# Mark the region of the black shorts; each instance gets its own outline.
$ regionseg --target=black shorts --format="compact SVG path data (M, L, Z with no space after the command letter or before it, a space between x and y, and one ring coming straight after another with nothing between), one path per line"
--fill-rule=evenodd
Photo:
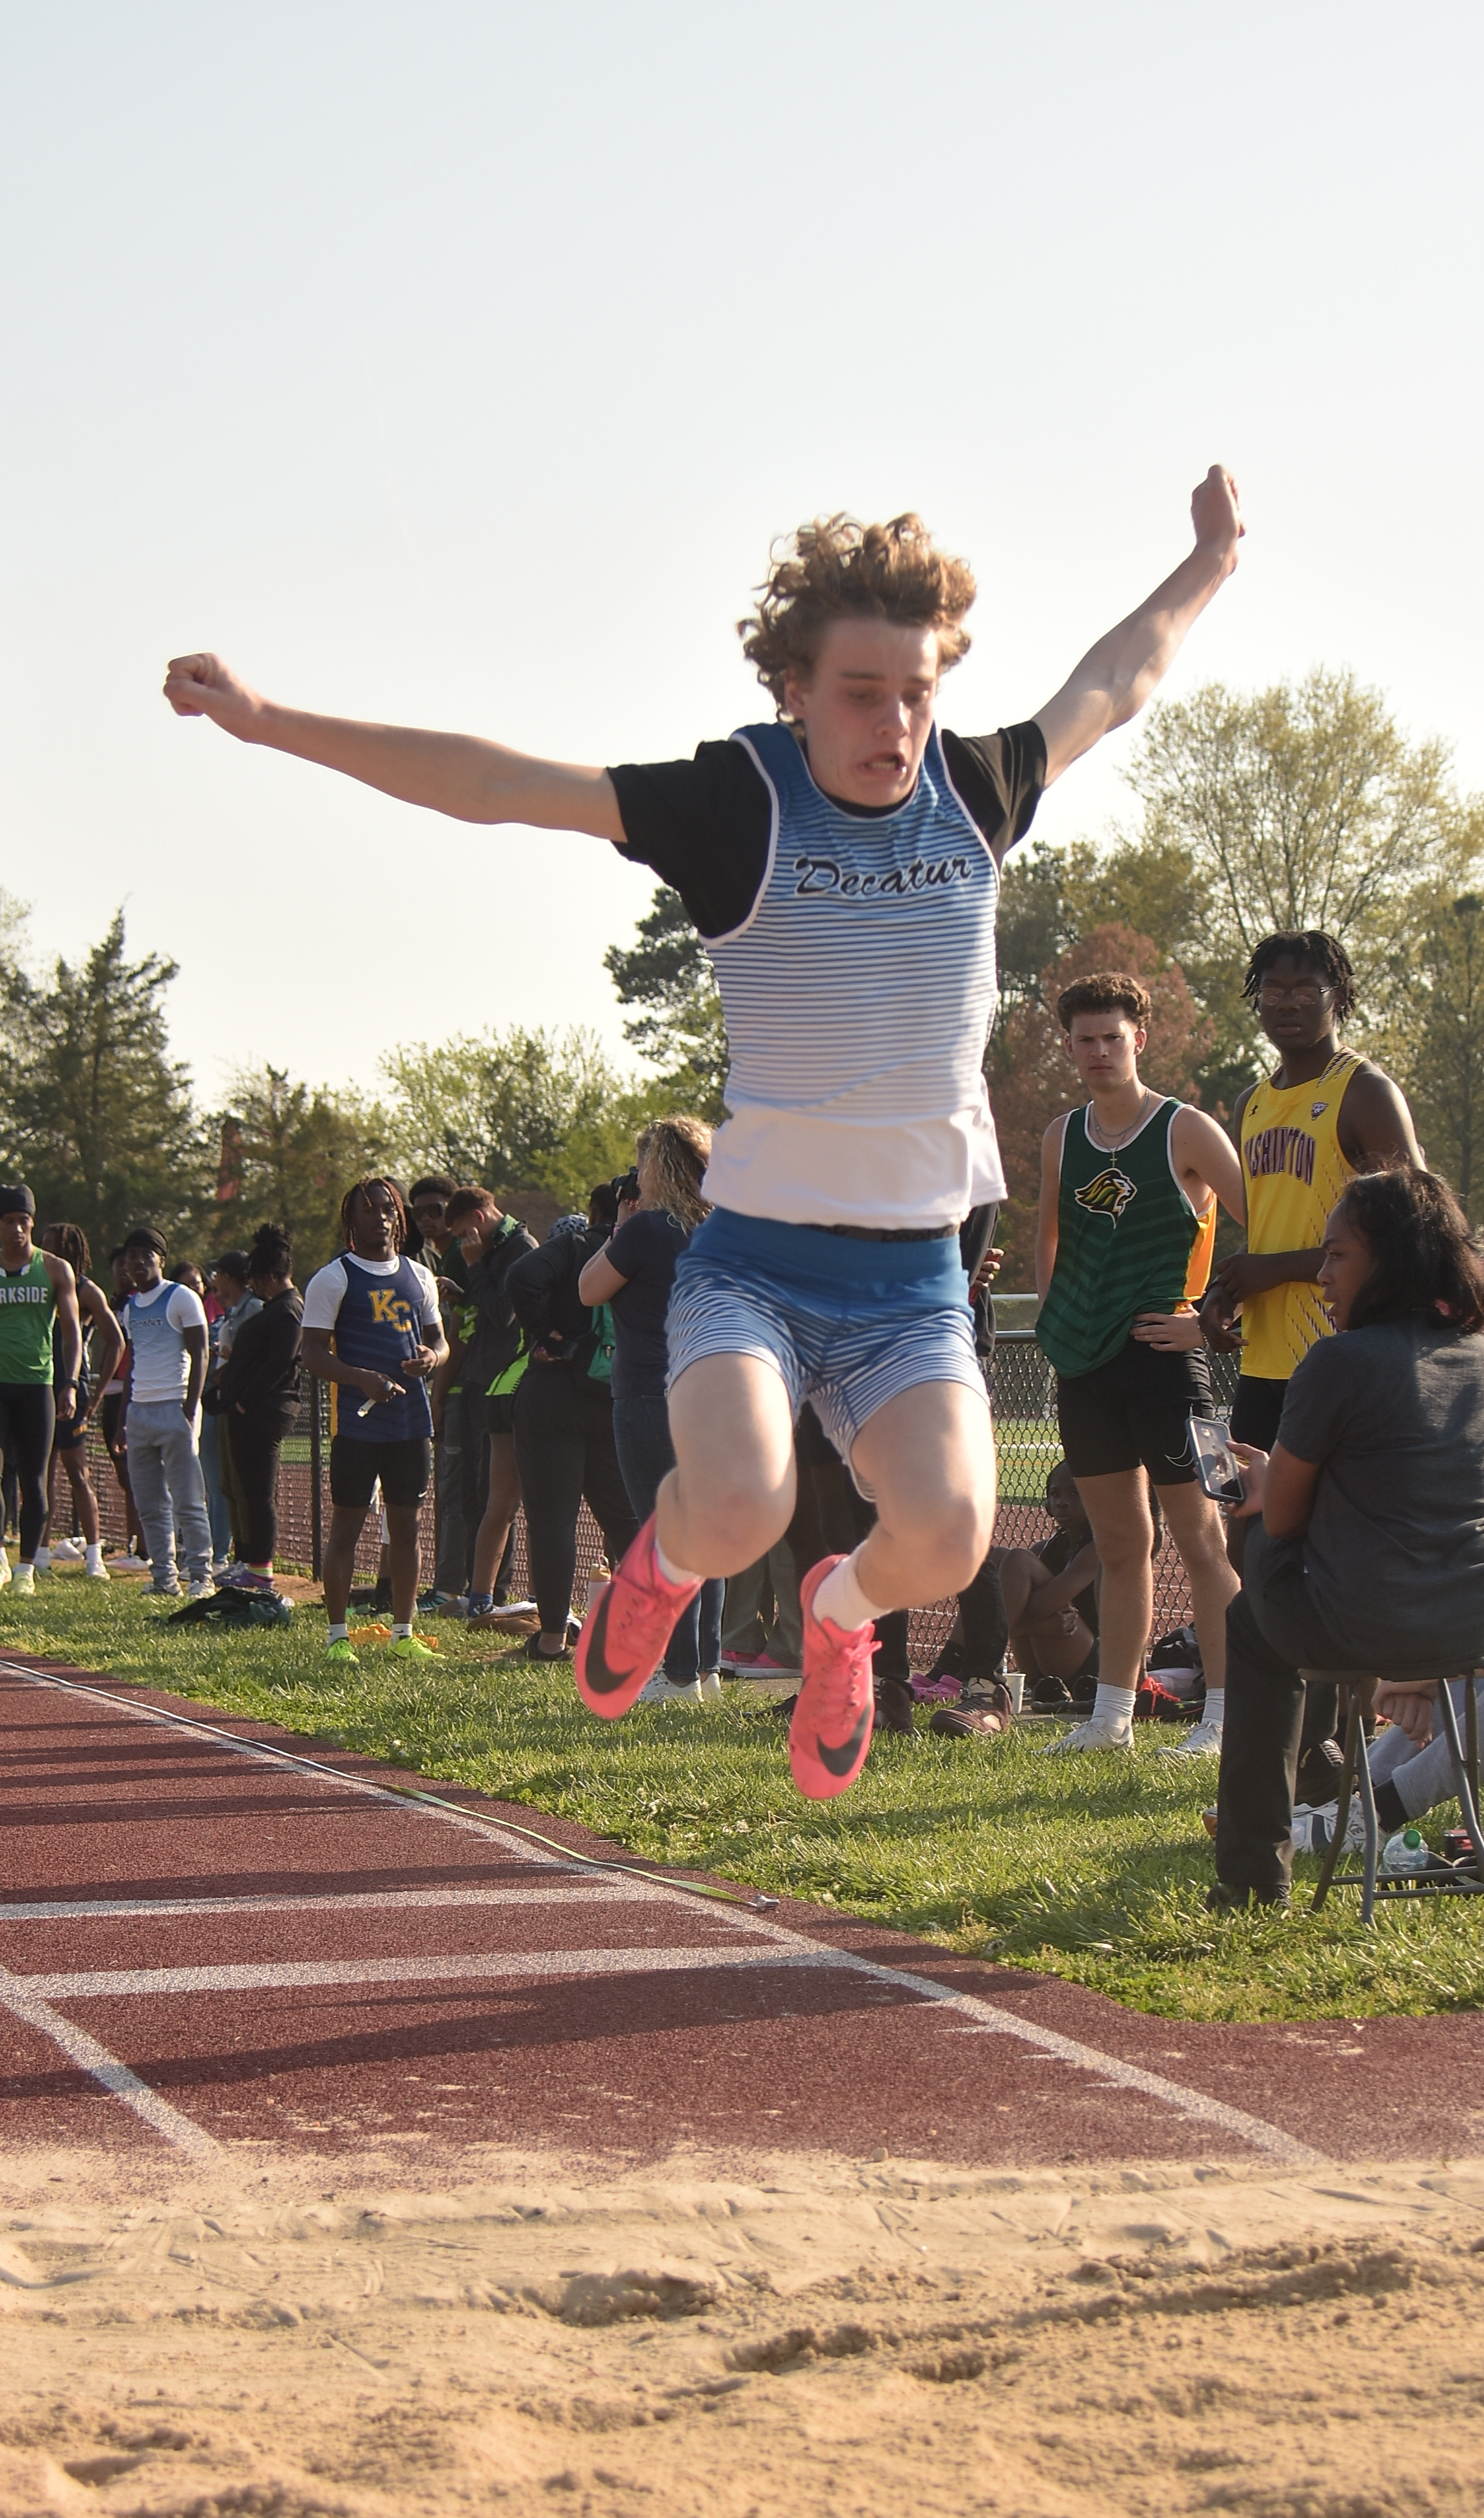
M54 1449L59 1452L82 1447L86 1444L89 1430L85 1414L90 1394L85 1374L78 1382L75 1392L75 1407L73 1418L57 1422L54 1439Z
M1214 1414L1209 1368L1204 1353L1158 1350L1130 1339L1120 1354L1093 1372L1058 1380L1058 1418L1067 1464L1075 1478L1121 1473L1144 1465L1155 1486L1173 1486L1194 1481L1187 1420L1192 1409L1201 1414Z
M1289 1387L1289 1380L1255 1376L1243 1373L1239 1376L1230 1428L1233 1439L1271 1453Z
M513 1437L513 1412L515 1393L501 1394L487 1397L487 1429L492 1436Z
M370 1505L372 1490L379 1478L383 1504L389 1508L417 1507L423 1500L431 1478L432 1447L429 1437L372 1441L337 1434L331 1437L329 1455L330 1498L334 1505L364 1509Z

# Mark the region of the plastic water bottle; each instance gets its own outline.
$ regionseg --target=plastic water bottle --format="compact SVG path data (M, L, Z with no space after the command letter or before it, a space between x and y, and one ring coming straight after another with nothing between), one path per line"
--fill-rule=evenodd
M587 1580L587 1607L589 1615L604 1591L612 1578L604 1560Z
M1390 1875L1419 1873L1428 1869L1430 1853L1419 1830L1415 1826L1409 1826L1388 1838L1381 1854L1380 1869Z

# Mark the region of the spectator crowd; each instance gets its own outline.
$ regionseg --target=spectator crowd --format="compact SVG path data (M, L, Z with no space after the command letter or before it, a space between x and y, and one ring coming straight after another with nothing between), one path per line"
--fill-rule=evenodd
M1337 1039L1355 992L1343 951L1318 933L1269 937L1254 952L1245 987L1278 1064L1239 1104L1230 1127L1141 1083L1152 1003L1129 974L1100 973L1069 987L1058 1006L1069 1067L1087 1098L1046 1131L1038 1240L1039 1343L1053 1368L1063 1454L1044 1483L1049 1538L993 1547L958 1598L952 1631L931 1670L913 1673L905 1611L876 1621L876 1731L908 1734L922 1707L938 1732L983 1744L1025 1712L1072 1717L1047 1743L1057 1754L1125 1751L1144 1714L1184 1725L1169 1754L1215 1759L1216 1904L1286 1900L1293 1850L1329 1841L1338 1762L1336 1673L1379 1680L1372 1769L1380 1819L1399 1829L1452 1796L1452 1772L1431 1719L1443 1684L1462 1708L1484 1646L1484 1259L1457 1198L1426 1167L1396 1085ZM53 1565L109 1580L87 1439L95 1424L120 1493L129 1540L113 1566L146 1571L153 1597L275 1599L281 1450L298 1420L306 1371L329 1385L327 1653L356 1662L348 1619L357 1551L374 1514L392 1652L424 1659L418 1613L524 1628L528 1660L568 1666L579 1624L579 1520L585 1503L616 1568L675 1463L667 1396L667 1319L678 1262L705 1216L710 1129L678 1113L643 1128L633 1167L537 1238L484 1188L442 1176L359 1179L341 1205L343 1250L297 1289L289 1237L271 1223L199 1270L142 1223L109 1256L102 1281L75 1223L38 1223L26 1186L0 1188L0 1440L17 1560L0 1551L0 1579L21 1599ZM795 1510L786 1536L741 1575L707 1582L679 1618L641 1701L702 1704L734 1675L790 1684L801 1672L800 1573L868 1532L874 1509L807 1400L795 1426ZM959 1246L982 1371L993 1394L995 1209L965 1218ZM1210 1353L1240 1357L1225 1490L1210 1475L1195 1420L1215 1421ZM1191 1618L1167 1638L1154 1635L1152 1569L1168 1537L1185 1569ZM420 1591L419 1515L432 1498L432 1581ZM1234 1246L1217 1256L1217 1206L1228 1209Z

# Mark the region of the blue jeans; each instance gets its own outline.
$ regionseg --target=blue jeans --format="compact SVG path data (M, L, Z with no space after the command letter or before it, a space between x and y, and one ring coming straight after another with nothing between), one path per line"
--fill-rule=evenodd
M641 1523L653 1512L659 1485L676 1461L665 1396L640 1394L613 1400L613 1429L620 1467L634 1514ZM673 1682L691 1683L700 1671L713 1671L719 1668L724 1582L717 1578L705 1583L697 1599L677 1624L664 1659L665 1675Z

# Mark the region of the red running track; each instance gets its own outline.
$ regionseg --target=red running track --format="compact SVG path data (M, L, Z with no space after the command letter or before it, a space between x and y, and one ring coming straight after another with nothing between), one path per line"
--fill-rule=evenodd
M152 1691L14 1656L0 1664L0 2139L210 2155L241 2140L340 2156L393 2144L547 2148L627 2168L683 2150L724 2160L788 2149L1014 2166L1265 2157L1296 2166L1320 2159L1452 2156L1484 2149L1484 2027L1477 2017L1230 2027L1154 2019L1057 1979L962 1960L898 1933L809 1906L710 1902L639 1867L576 1826L447 1787L450 1810L406 1800L407 1773ZM536 1825L562 1849L545 1849L516 1832Z

